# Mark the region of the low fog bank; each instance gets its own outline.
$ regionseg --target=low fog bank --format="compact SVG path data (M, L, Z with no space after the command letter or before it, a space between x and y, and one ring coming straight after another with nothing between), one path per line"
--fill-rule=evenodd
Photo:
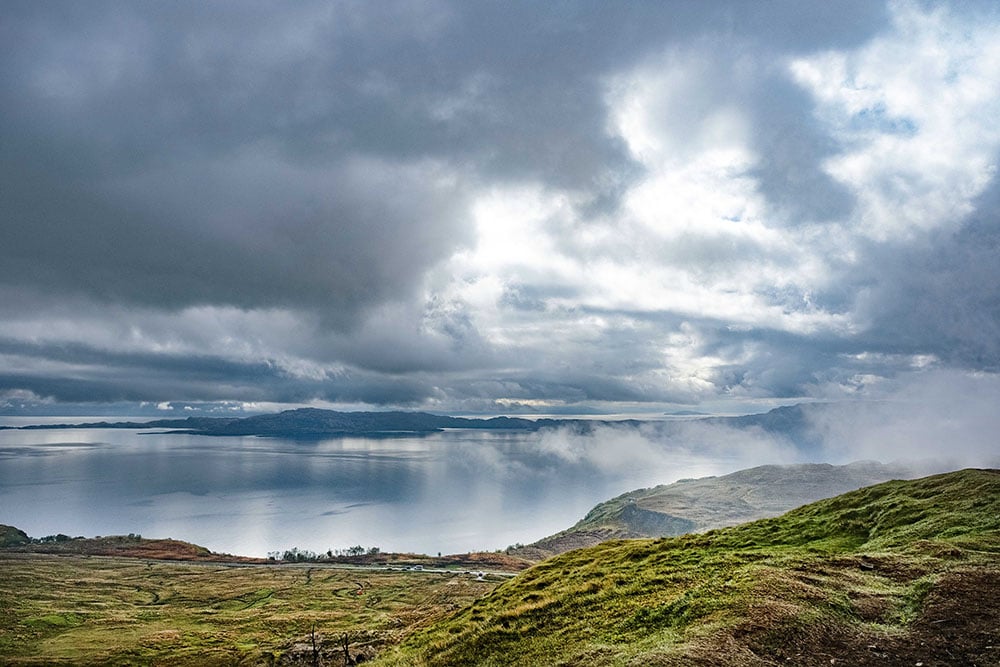
M968 467L1000 467L1000 376L985 373L970 374L941 371L913 376L902 382L882 400L874 402L817 405L806 411L810 428L823 445L823 452L831 462L865 459L933 462L938 468L953 469Z
M732 419L711 419L631 425L599 424L585 432L565 427L539 432L538 466L587 469L604 476L654 485L692 478L723 474L764 464L829 463L837 465L868 460L895 464L911 470L914 477L968 467L1000 467L1000 377L988 374L965 374L944 371L918 374L900 381L876 400L804 404L765 414Z

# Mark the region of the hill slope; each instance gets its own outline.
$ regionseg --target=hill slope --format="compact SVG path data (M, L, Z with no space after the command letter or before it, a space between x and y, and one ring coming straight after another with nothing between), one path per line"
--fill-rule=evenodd
M578 548L594 545L609 539L673 536L728 526L777 515L805 504L892 479L906 479L920 476L914 467L866 461L837 466L828 464L766 465L739 471L723 476L684 480L671 484L632 491L599 504L573 527L515 551L519 556L537 560Z
M381 665L734 665L925 664L998 664L997 633L1000 611L1000 470L967 470L910 481L887 482L802 507L782 516L700 534L652 540L614 541L549 559L501 586L485 598L381 658Z

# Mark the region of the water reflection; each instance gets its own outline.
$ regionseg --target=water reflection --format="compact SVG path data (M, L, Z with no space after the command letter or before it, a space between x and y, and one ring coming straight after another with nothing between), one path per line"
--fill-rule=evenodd
M646 436L622 431L584 438L565 433L502 433L478 431L448 431L421 437L296 440L247 437L220 438L105 429L0 432L0 523L13 524L36 536L58 533L94 535L131 533L190 540L216 551L254 555L296 546L318 552L358 544L390 550L443 553L502 548L517 541L526 543L572 525L596 503L633 488L668 482L695 472L720 472L740 466L706 461Z

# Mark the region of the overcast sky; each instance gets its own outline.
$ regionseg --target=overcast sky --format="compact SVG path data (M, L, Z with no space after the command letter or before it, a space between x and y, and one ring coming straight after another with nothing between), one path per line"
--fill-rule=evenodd
M0 411L145 403L166 413L214 404L258 410L306 404L353 409L400 407L441 412L744 411L797 401L884 398L931 375L966 383L1000 371L1000 15L995 2L506 2L7 2L0 13Z

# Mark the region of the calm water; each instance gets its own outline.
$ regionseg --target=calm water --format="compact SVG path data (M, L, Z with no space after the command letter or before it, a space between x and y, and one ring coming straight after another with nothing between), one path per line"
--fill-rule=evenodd
M703 459L615 429L592 437L555 433L509 434L475 431L450 431L427 436L386 439L346 438L310 441L249 437L225 438L158 434L140 431L68 429L45 431L0 431L0 523L16 525L35 537L57 533L92 536L136 532L148 537L172 537L201 544L215 551L254 555L295 546L320 552L359 544L384 550L451 553L502 548L516 542L528 543L572 525L598 502L631 489L739 468L740 463Z

